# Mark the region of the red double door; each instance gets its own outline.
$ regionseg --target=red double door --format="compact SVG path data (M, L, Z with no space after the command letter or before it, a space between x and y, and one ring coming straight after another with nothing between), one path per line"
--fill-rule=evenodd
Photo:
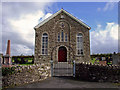
M61 46L58 51L58 62L67 62L67 49L63 46Z

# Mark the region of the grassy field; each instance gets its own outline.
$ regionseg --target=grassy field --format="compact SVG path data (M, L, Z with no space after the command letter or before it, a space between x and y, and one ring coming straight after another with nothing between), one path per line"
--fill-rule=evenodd
M21 65L34 65L32 64L18 64Z

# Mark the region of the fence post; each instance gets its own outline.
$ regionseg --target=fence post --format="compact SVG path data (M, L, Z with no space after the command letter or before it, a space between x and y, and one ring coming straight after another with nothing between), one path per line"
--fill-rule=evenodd
M75 77L75 59L73 62L73 77Z
M51 65L51 78L53 75L53 60L50 61Z

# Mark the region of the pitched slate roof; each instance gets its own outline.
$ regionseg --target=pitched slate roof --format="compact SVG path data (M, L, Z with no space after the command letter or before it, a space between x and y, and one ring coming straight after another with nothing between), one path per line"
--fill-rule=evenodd
M86 24L72 15L63 9L60 10L46 19L38 24L38 25L33 28L36 29L38 28L53 18L62 12L63 12L75 20L81 24L85 27L89 29L90 31L91 27L90 27Z

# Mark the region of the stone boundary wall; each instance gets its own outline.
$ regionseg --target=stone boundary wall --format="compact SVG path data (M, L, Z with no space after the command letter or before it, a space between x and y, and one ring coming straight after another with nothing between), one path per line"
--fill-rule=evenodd
M81 63L76 63L75 66L75 76L77 79L89 81L105 82L109 82L120 83L120 66L114 65L107 66L106 64L106 66L100 65L85 64Z
M51 76L50 68L50 64L46 63L48 64L37 64L22 66L24 65L18 66L19 65L15 66L15 73L10 75L4 76L2 79L2 86L3 88L8 87L13 87L19 85L23 85L23 84L35 82L43 80Z

